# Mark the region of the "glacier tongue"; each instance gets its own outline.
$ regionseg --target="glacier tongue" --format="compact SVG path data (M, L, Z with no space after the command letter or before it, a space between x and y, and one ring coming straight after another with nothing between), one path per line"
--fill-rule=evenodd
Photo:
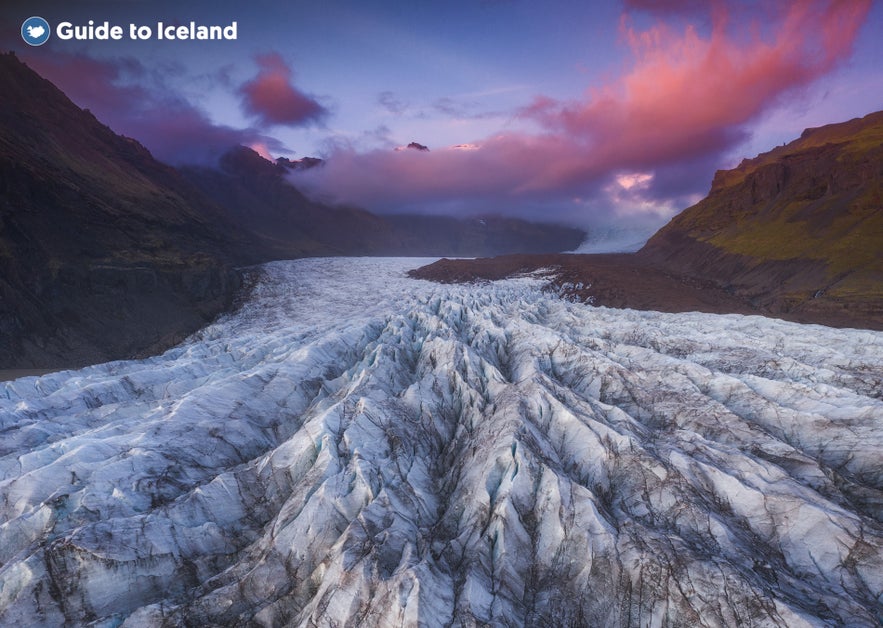
M543 293L540 280L526 278L472 286L444 286L408 279L404 274L417 260L317 259L267 264L248 304L178 347L148 360L111 363L0 384L0 624L134 626L213 625L358 625L815 626L878 626L883 610L883 333L793 324L756 317L652 313L587 307Z

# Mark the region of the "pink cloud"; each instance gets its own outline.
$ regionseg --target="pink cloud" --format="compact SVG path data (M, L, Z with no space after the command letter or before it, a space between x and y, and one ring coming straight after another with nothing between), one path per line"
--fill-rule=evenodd
M604 86L589 90L578 102L562 102L540 96L520 113L522 118L539 124L541 132L498 134L476 142L474 151L434 149L430 154L338 151L329 156L326 167L298 174L297 181L329 200L366 205L377 210L411 210L432 205L469 211L493 204L507 211L518 206L568 214L573 211L574 198L595 198L594 208L616 205L603 192L618 174L652 173L642 192L646 201L657 191L685 200L706 189L722 155L746 138L751 121L827 73L851 53L852 44L871 6L870 0L795 0L755 16L752 20L731 20L732 12L724 2L714 3L710 15L699 16L704 22L674 27L662 20L664 4L680 12L678 24L684 24L683 11L696 9L693 2L632 2L655 5L655 21L648 29L638 29L627 12L620 23L622 41L634 60L628 72Z
M293 72L278 53L268 53L255 57L259 68L258 76L241 86L240 92L244 109L267 125L301 125L311 122L315 122L327 115L327 110L314 99L295 88L291 83Z
M524 112L549 127L589 143L593 162L571 172L561 171L562 178L592 176L595 162L614 168L646 168L669 162L719 153L742 137L744 125L794 90L824 75L849 54L854 38L870 7L870 0L835 0L831 2L792 2L781 17L770 42L761 37L759 23L733 33L726 8L717 8L710 35L703 38L692 25L679 34L661 22L644 31L634 29L626 15L621 25L623 38L635 57L635 67L616 83L589 93L583 102L562 104L540 99ZM558 184L554 177L547 184Z

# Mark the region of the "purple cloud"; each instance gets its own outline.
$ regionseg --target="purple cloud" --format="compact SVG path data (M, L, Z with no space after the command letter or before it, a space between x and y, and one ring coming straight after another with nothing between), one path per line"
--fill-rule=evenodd
M219 156L234 145L264 145L275 151L286 151L281 143L254 128L239 129L213 123L204 111L167 87L155 83L155 76L148 77L145 68L134 58L118 58L111 60L100 60L81 54L52 53L25 55L26 62L40 74L55 84L76 104L89 110L100 120L116 132L136 139L147 147L156 158L171 164L214 164Z
M729 9L724 2L713 4L709 32L690 24L673 26L658 15L647 28L635 27L626 15L622 22L622 37L634 60L624 73L572 102L539 97L520 114L540 130L499 133L464 146L434 148L432 153L336 150L329 154L324 168L297 175L296 180L323 198L349 204L361 204L378 211L461 211L466 213L498 208L542 218L575 218L588 225L595 218L588 214L670 216L699 192L706 192L713 171L724 155L745 140L751 123L831 70L851 54L852 44L870 8L870 0L796 0L776 5L765 18L767 30L762 36L751 21L745 29L727 19ZM686 9L691 2L669 2L670 8ZM451 102L442 100L439 105L450 109Z
M256 62L259 67L258 75L239 89L244 110L255 117L264 125L276 125L297 126L320 121L328 114L327 110L314 99L295 88L291 83L293 72L278 53L269 53L256 56Z

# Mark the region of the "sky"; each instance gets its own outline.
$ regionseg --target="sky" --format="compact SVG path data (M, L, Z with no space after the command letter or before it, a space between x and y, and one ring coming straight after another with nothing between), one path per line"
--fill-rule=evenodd
M417 212L456 215L499 214L578 225L609 238L644 237L708 192L714 172L798 137L804 128L851 119L883 108L883 3L866 0L626 0L603 2L510 0L265 2L163 1L10 2L0 9L1 43L115 131L139 140L158 158L169 163L214 165L219 155L235 144L246 144L269 158L322 156L325 166L292 175L292 182L318 200L360 206L378 212ZM19 33L23 21L36 14L51 23L142 25L170 24L237 25L236 41L62 40L54 34L41 48L25 45ZM404 148L413 141L429 149Z

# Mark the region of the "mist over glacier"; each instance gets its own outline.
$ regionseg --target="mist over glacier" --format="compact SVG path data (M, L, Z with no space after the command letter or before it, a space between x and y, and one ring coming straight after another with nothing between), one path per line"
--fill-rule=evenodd
M441 285L405 278L420 260L333 258L271 263L255 271L258 283L242 308L161 356L0 383L0 624L132 626L223 625L413 626L469 625L702 626L878 626L883 606L883 333L794 324L758 317L658 313L588 307L543 291L541 280L528 278L474 285Z

